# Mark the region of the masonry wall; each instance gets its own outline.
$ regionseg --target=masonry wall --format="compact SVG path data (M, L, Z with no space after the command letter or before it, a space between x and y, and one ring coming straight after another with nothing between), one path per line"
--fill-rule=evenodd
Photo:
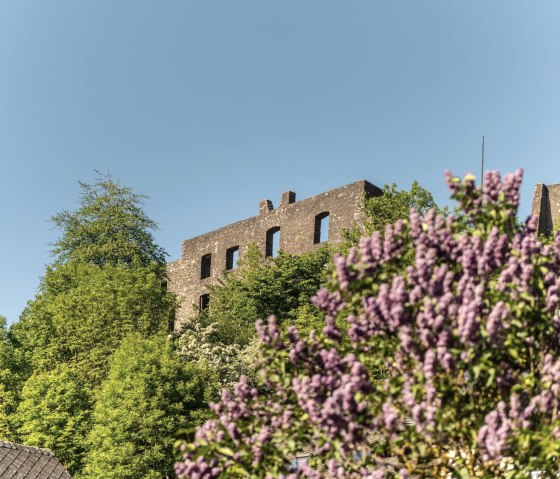
M181 305L176 318L176 327L186 318L197 312L201 295L208 294L208 285L213 283L226 269L226 253L229 248L239 247L239 258L242 258L249 245L255 243L265 257L266 253L266 244L267 230L280 227L280 249L288 253L299 254L317 248L315 233L316 217L324 213L329 214L328 242L339 243L343 240L343 231L362 222L363 214L359 206L364 194L370 197L381 195L381 190L365 180L356 182L297 202L294 192L283 193L279 206L274 209L271 200L262 200L259 205L259 215L251 218L234 223L194 238L183 241L181 258L167 264L168 289L178 295L181 300ZM211 267L207 278L201 279L201 257L211 254Z
M555 231L560 230L560 184L547 185L541 184L537 184L535 188L532 206L532 215L538 216L538 234L550 235Z

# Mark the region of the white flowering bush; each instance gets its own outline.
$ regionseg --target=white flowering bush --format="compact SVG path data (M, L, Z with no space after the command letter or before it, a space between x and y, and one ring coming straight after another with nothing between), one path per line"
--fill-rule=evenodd
M242 376L249 377L254 383L255 373L255 360L258 356L259 351L258 344L256 339L245 346L237 344L224 344L214 339L215 326L211 324L204 326L194 319L188 320L182 324L181 333L177 341L177 351L182 360L195 363L210 369L211 373L215 373L220 386L232 391L234 386Z

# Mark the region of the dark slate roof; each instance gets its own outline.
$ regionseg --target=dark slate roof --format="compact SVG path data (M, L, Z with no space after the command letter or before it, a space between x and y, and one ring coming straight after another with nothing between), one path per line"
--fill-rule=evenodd
M26 446L0 440L0 479L72 479L71 476L52 452L48 450L35 447Z

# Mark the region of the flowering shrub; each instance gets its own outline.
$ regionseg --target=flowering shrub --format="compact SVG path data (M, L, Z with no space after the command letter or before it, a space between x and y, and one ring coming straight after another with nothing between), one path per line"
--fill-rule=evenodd
M268 393L260 394L242 378L235 387L235 396L224 390L221 401L211 405L217 417L198 429L193 443L183 445L183 460L175 465L179 478L307 478L311 479L372 478L527 478L531 471L541 471L541 477L550 477L559 470L560 438L560 361L558 308L560 300L560 235L549 245L537 238L535 218L520 226L516 220L522 174L520 170L501 179L497 172L487 173L482 189L477 187L471 174L462 181L447 174L447 181L458 206L454 215L445 217L429 212L422 218L413 210L408 219L388 227L382 239L378 233L360 240L359 248L335 259L335 273L330 283L312 299L327 315L324 330L303 339L292 326L283 334L272 319L256 324L262 344L262 382ZM304 450L314 451L298 473L290 470L290 457Z
M241 376L249 377L254 383L254 361L258 354L258 348L255 340L246 346L235 344L224 344L212 338L216 328L212 325L204 326L193 319L189 319L182 323L181 333L177 340L176 349L179 356L184 362L197 363L202 369L208 369L208 376L215 374L219 386L218 390L224 388L231 390Z

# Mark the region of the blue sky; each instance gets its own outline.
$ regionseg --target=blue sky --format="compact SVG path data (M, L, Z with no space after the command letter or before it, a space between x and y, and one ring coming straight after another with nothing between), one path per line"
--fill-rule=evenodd
M109 171L123 183L150 197L145 209L161 226L155 238L176 260L182 240L257 213L259 199L270 198L276 205L282 192L291 189L302 198L363 178L380 186L394 182L407 189L416 178L443 204L448 196L442 177L446 168L458 174L479 171L481 135L485 135L487 168L512 171L521 165L525 170L521 214L528 215L534 183L560 183L560 5L559 1L340 0L188 0L172 1L117 0L110 2L74 0L3 0L0 4L0 225L0 312L13 322L35 293L45 265L51 261L48 244L58 238L48 219L58 211L76 208L80 181L94 182L96 170Z

